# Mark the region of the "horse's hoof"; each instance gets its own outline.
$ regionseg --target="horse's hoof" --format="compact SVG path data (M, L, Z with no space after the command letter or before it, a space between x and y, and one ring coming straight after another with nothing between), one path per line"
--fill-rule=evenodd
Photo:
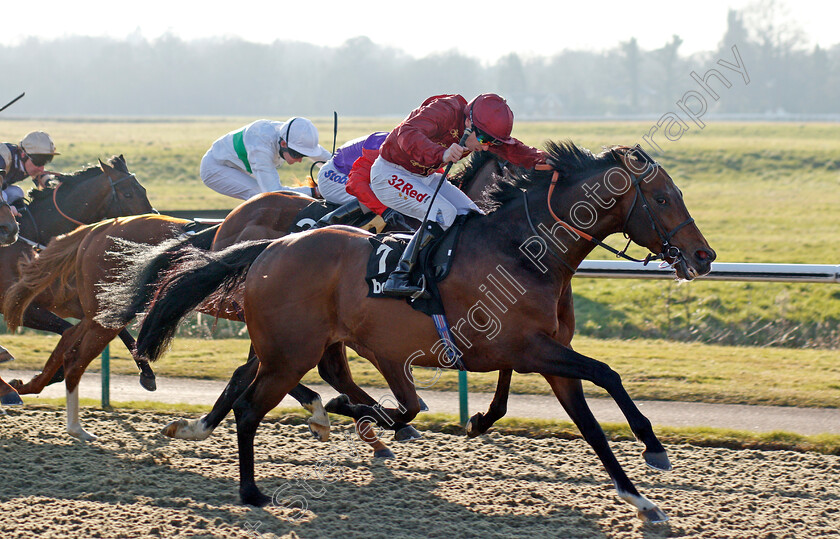
M388 448L385 448L374 451L374 458L389 459L395 459L395 454Z
M641 511L638 511L638 515L641 520L654 524L658 523L662 523L668 521L669 517L661 510L655 506L653 508Z
M470 418L465 428L466 434L469 438L474 438L484 433L479 430L478 422L483 415L482 413L478 413Z
M308 427L313 437L320 441L325 442L329 440L330 432L330 427L319 424L312 421L312 417L308 421Z
M161 434L168 437L173 438L177 438L176 434L179 430L187 426L187 421L183 419L173 421L168 424L161 430Z
M22 380L18 379L13 379L8 382L9 387L10 386L17 391L18 390L23 386L23 384Z
M430 410L430 409L423 399L418 397L419 402L420 406L420 411L422 412L426 412Z
M413 426L409 425L404 427L395 433L394 437L396 442L406 442L421 438L423 436Z
M240 489L240 498L243 504L258 507L263 507L267 505L271 502L271 498L261 493L258 488L254 486L251 488Z
M651 468L658 471L671 471L672 467L671 463L665 451L659 452L653 452L643 451L643 457L646 464Z
M201 441L207 439L213 431L204 428L203 423L200 419L193 421L183 419L179 419L169 423L161 430L161 434L173 438L194 441Z
M15 359L7 350L3 350L0 354L0 363L4 363L7 362L12 361Z
M68 429L68 434L81 441L86 442L91 442L97 440L97 436L93 435L94 434L89 433L82 428L78 430L72 430Z
M150 392L156 391L156 378L154 373L150 374L142 373L141 371L139 381L141 386L145 389Z
M346 394L342 394L330 400L325 406L325 410L330 413L340 413L339 410L342 407L350 404L350 399Z
M23 401L17 392L12 391L0 396L0 405L10 406L23 405Z

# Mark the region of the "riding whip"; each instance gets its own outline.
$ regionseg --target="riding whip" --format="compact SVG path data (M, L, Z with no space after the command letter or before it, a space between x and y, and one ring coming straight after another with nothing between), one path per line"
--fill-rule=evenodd
M8 103L1 108L0 107L0 112L1 112L16 102L23 97L24 97L25 93L25 91Z
M435 199L441 187L446 180L450 170L455 162L450 162L447 165L429 203L429 206L420 225L419 235L415 244L414 243L415 249L411 254L410 261L412 265L415 263L419 254L419 249L416 247L422 244L423 236L425 233L425 224L427 221ZM472 132L472 128L466 128L458 144L463 147L465 146L467 139Z

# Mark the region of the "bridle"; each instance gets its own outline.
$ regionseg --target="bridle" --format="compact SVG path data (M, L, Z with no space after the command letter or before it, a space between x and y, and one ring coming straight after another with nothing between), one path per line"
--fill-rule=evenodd
M116 203L119 215L123 213L123 208L120 202L116 187L116 186L124 181L132 179L136 180L136 175L129 173L127 176L115 181L106 175L110 184L113 203ZM67 215L60 207L57 200L57 193L62 184L60 182L53 190L52 199L54 206L60 215L71 222L77 225L84 225L88 224L75 219Z
M680 249L676 246L671 244L670 240L684 227L694 222L694 218L689 218L667 232L659 219L651 209L650 205L641 187L641 183L656 174L660 169L660 165L654 160L638 145L628 150L638 154L646 164L646 168L642 173L637 175L625 162L614 148L610 150L624 169L632 178L632 186L635 190L633 201L624 220L621 233L628 239L627 245L620 251L560 219L553 210L551 202L554 189L559 178L559 172L555 169L547 196L547 205L551 215L557 223L575 234L613 253L618 257L635 262L640 262L646 265L653 260L663 260L672 259L674 264L684 262L684 257ZM627 231L627 225L639 200L653 228L662 242L662 251L657 254L650 253L643 259L637 259L625 254L631 243ZM526 198L526 214L528 213L527 202ZM530 215L528 217L530 225Z

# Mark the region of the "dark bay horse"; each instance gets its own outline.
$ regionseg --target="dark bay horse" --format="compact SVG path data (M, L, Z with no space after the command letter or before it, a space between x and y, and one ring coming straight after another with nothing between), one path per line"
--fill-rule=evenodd
M30 202L22 211L19 239L11 245L0 248L0 303L8 290L19 278L18 262L35 257L35 247L44 245L55 236L69 232L81 224L94 223L106 218L145 213L154 211L147 197L145 189L128 169L124 158L121 154L110 159L110 165L100 162L100 166L87 168L68 175L57 175L60 182L41 190L32 189L29 193ZM72 325L36 302L24 314L21 325L29 328L61 334ZM155 375L144 359L138 363L141 373L141 385L150 391L155 389ZM10 386L0 379L0 404L20 404L20 398ZM126 330L119 335L133 356L134 339ZM12 360L13 356L0 346L0 362ZM61 381L60 371L53 381Z
M646 444L645 458L658 462L666 457L647 420L631 400L618 375L604 363L575 352L565 344L568 330L560 326L558 312L569 307L564 301L574 270L599 241L619 231L674 266L678 279L690 280L709 271L715 254L690 217L679 191L668 174L639 148L614 147L596 156L571 144L548 144L552 172L536 171L514 176L491 194L492 212L466 221L458 255L449 277L439 285L446 311L456 333L466 370L482 372L494 370L541 373L606 468L621 498L634 506L644 520L662 521L668 518L657 506L640 494L622 469L584 399L580 380L589 380L607 391L624 413L635 435ZM255 484L253 442L258 423L325 355L344 343L377 362L401 408L391 409L338 403L335 410L354 418L375 417L382 427L413 420L420 408L408 365L432 367L448 366L433 352L439 339L429 319L403 302L368 298L363 277L370 250L365 234L343 227L331 227L274 240L242 243L215 254L203 253L187 261L163 283L169 308L158 299L153 306L176 314L226 282L228 290L235 288L234 275L245 275L244 312L252 342L260 361L256 377L234 404L240 460L240 495L243 503L262 506L270 501ZM550 231L551 245L538 257L527 247L540 230ZM140 333L137 352L144 355L166 343L148 342ZM500 283L499 293L489 297L484 282Z
M129 323L135 313L145 310L148 302L160 292L155 287L160 274L166 272L184 248L194 246L194 240L184 240L173 245L164 244L150 250L141 247L125 256L131 261L133 278L119 280L114 287L104 287L107 306L98 319L104 325L116 327ZM211 249L218 251L242 241L279 238L286 235L294 223L295 214L312 200L306 197L277 193L267 193L251 199L234 209L221 225L215 235ZM162 432L169 437L194 440L206 439L230 411L234 401L255 376L258 362L252 351L246 364L237 369L228 385L214 405L212 411L197 420L177 420L166 426ZM318 364L318 372L324 380L355 403L373 405L377 402L354 382L349 368L345 347L337 347ZM471 156L465 168L451 178L472 198L477 200L487 187L496 181L495 174L501 171L501 164L489 153L478 153ZM320 395L299 383L289 394L314 415L309 420L310 428L317 437L325 441L329 434L329 419L323 411ZM372 446L376 457L394 457L392 453L383 442L370 435L362 428L356 428L359 435ZM206 304L198 310L234 320L242 320L241 311ZM404 441L420 435L413 428L404 424L396 424L397 440Z
M6 247L16 242L18 238L19 226L10 206L8 202L0 195L0 247Z
M77 384L86 367L116 335L125 332L125 322L118 327L104 327L95 320L102 310L96 296L100 289L124 278L121 259L116 253L127 244L140 246L138 253L153 252L154 247L185 243L201 249L209 249L216 235L223 242L244 234L258 234L262 237L278 237L291 228L300 209L311 203L314 199L293 193L269 193L253 199L232 213L225 226L207 230L179 239L191 221L153 214L110 220L79 227L70 233L52 240L39 256L20 266L21 273L18 280L6 292L3 305L7 325L13 330L24 322L25 316L36 303L61 316L78 318L80 322L66 330L41 372L30 381L17 387L20 394L40 393L63 364L67 389L68 433L85 441L96 438L83 429L79 420ZM241 315L234 309L219 311L217 306L211 305L203 311L241 321ZM327 416L319 399L320 417L328 424Z

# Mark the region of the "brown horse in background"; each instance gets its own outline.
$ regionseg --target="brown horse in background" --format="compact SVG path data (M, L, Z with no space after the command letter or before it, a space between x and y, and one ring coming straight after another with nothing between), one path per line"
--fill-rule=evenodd
M106 218L154 212L145 189L128 169L124 157L120 155L112 157L109 164L102 163L97 167L90 167L68 175L55 175L60 183L54 183L43 189L34 189L29 192L30 203L21 210L20 238L11 245L0 248L0 303L6 292L19 278L18 264L22 261L33 259L36 255L35 247L42 248L52 237L69 232L78 225L97 222ZM34 302L24 313L21 325L28 328L61 334L73 325L44 308L39 302ZM155 390L155 377L146 360L136 362L141 371L141 385L148 390ZM0 404L20 404L21 400L13 388L0 379ZM119 335L133 356L134 348L134 339L126 330ZM0 346L0 363L14 359L8 351ZM62 381L62 374L59 370L50 382ZM0 207L0 219L4 214ZM13 385L19 385L19 381L13 381Z
M0 195L0 247L6 247L16 242L18 238L19 228L17 221L13 213L10 204Z
M449 320L473 320L475 307L485 299L477 285L492 276L509 282L503 299L497 298L500 324L491 336L484 321L461 325L459 342L466 370L482 372L494 370L541 373L547 380L561 403L603 463L622 499L635 506L643 520L662 521L668 517L638 491L623 471L584 398L580 380L588 380L607 390L627 417L633 433L646 444L645 461L656 467L667 461L666 452L653 433L649 420L638 410L621 383L619 375L603 363L571 350L566 329L559 326L558 312L569 307L564 302L575 269L597 243L619 231L674 266L679 279L690 280L709 271L715 255L689 215L680 192L666 172L639 148L615 147L597 156L570 144L548 146L553 174L537 171L514 177L491 195L494 211L467 221L462 232L459 255L440 289ZM390 409L336 402L332 409L356 419L373 416L383 428L414 419L420 407L408 364L430 367L449 366L425 351L435 350L439 339L428 318L403 302L368 298L363 276L371 249L365 235L346 228L331 227L275 240L242 243L214 255L203 253L187 261L162 284L166 294L157 298L143 325L155 316L177 323L178 317L226 281L234 289L233 275L245 275L244 315L260 363L256 378L234 403L240 458L240 496L244 503L261 506L271 501L255 486L253 442L258 423L324 356L345 343L378 363L401 407ZM530 238L539 237L538 229L550 230L558 248L537 262L523 255L522 247ZM164 346L168 331L152 333L141 330L137 351L145 356ZM599 187L603 205L587 204L586 195Z

